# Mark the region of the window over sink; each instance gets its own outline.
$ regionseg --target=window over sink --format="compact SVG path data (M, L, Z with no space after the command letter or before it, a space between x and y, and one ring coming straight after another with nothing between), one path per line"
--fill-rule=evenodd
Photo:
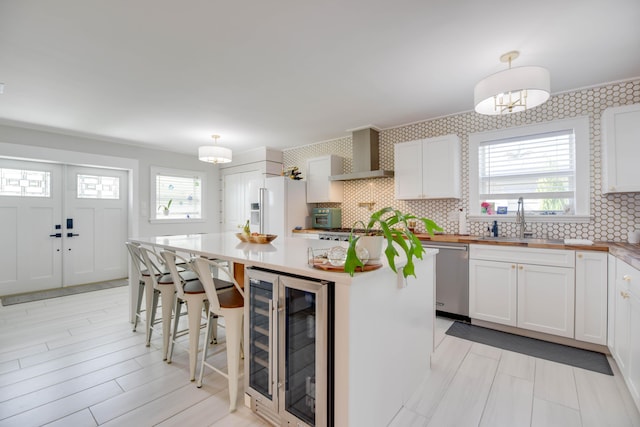
M590 150L588 117L511 128L469 135L469 157L470 171L469 178L470 214L478 219L505 219L515 216L519 197L523 198L528 218L534 221L566 221L589 220L589 160Z

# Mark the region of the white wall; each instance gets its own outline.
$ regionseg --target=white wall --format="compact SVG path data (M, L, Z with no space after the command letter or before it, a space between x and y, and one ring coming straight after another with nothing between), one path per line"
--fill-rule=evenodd
M33 129L29 129L6 124L0 124L0 157L18 158L26 160L40 160L61 163L126 169L130 171L130 214L129 235L134 236L141 236L211 232L217 232L220 228L220 183L218 166L198 161L196 151L192 156L160 150L155 150L127 144ZM150 165L205 172L207 181L206 193L207 197L204 208L205 222L160 224L149 222L148 209L150 194ZM140 209L144 206L146 201L147 209Z

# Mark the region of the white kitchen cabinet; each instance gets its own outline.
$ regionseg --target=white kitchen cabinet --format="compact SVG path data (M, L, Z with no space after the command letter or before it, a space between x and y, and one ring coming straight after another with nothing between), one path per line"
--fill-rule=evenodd
M259 190L263 185L264 179L261 171L249 171L229 174L223 176L224 196L224 231L238 231L237 226L245 224L247 220L251 220L251 230L255 232L259 232L259 217L251 218L251 203L259 203Z
M521 328L570 338L574 338L574 272L572 268L523 264L517 264L517 280L518 284L517 297L518 304L517 311L517 327Z
M573 251L562 250L482 245L470 245L469 300L470 317L476 319L573 338L574 334L574 270L575 256Z
M575 339L596 344L607 345L607 311L608 290L607 283L608 278L607 259L607 253L594 251L576 251L575 270Z
M640 271L620 259L615 259L615 293L614 312L610 317L614 324L614 336L613 345L610 349L637 407L640 408L640 337L635 328L640 323Z
M640 123L640 104L628 105L608 108L603 112L602 121L602 146L603 162L602 187L604 193L635 192L640 192L640 171L637 167L640 163Z
M517 320L516 316L517 304L517 272L515 263L480 260L470 259L469 264L469 314L471 318L512 326L516 326Z
M460 144L459 139L455 134L395 144L394 149L395 199L431 199L460 198L461 194L460 181Z
M616 270L616 258L610 254L608 256L608 277L607 282L608 292L607 303L608 307L607 314L607 345L613 355L613 352L615 341L615 304L616 288L615 284Z
M629 358L627 380L629 390L637 406L640 407L640 337L635 327L640 324L640 294L637 292L631 292L628 299L629 305L629 325L628 329L629 339ZM637 279L638 270L635 270Z
M326 202L341 203L343 199L343 182L339 181L330 181L329 176L343 174L343 158L335 155L326 155L320 157L307 159L306 165L307 183L307 203L322 203Z
M628 372L629 350L629 339L630 319L629 288L628 283L622 279L619 273L620 269L622 263L616 262L616 275L614 284L615 290L614 296L615 300L614 305L613 321L614 325L614 346L611 350L613 356L616 361L621 372L625 377Z

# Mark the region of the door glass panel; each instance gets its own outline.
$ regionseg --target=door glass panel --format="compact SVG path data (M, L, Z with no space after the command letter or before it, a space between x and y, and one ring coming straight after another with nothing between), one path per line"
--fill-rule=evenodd
M250 289L249 318L250 329L249 334L249 353L250 357L249 370L249 383L252 388L272 400L272 391L269 386L269 382L273 380L270 374L271 361L273 356L270 344L271 326L269 321L271 313L270 311L273 294L273 284L269 282L251 278L249 282Z
M310 425L315 425L316 361L316 294L298 289L285 288L285 296L286 314L285 323L285 361L286 365L285 372L285 409Z
M119 177L78 174L77 177L77 197L80 198L105 199L119 199L119 186L120 182Z
M51 173L47 171L13 169L5 168L0 168L0 196L37 197L50 197L51 189L50 190Z

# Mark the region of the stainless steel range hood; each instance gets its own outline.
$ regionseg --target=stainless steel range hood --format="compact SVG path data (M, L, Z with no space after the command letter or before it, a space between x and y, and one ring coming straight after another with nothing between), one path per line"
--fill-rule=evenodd
M362 179L381 178L394 177L394 171L379 170L379 137L378 130L371 127L364 128L353 130L352 137L352 173L339 175L335 175L328 177L332 181L341 181Z

